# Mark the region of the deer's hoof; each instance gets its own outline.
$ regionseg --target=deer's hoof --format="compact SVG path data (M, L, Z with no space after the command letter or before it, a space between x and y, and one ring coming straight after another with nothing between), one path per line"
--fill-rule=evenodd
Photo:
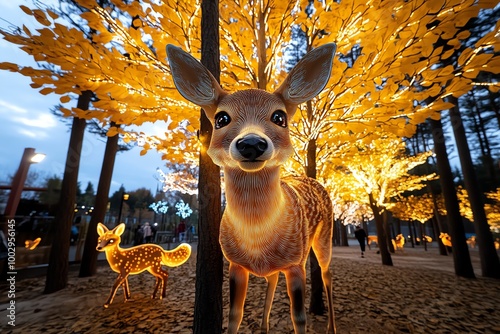
M106 303L105 305L104 303L104 308L108 308L109 306L110 305Z

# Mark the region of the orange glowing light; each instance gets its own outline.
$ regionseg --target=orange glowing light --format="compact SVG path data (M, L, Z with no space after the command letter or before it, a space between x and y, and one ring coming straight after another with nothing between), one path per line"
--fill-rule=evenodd
M145 244L125 249L120 247L121 236L125 229L125 224L122 223L110 230L100 222L97 227L97 231L99 235L97 249L99 251L104 251L108 262L112 270L119 274L113 285L111 292L104 306L106 309L111 304L119 286L123 286L125 302L130 298L130 292L127 277L131 274L138 274L146 270L152 274L156 279L155 288L151 298L155 298L157 291L161 288L160 300L166 296L166 284L169 273L161 267L164 265L171 267L176 267L186 262L190 256L191 252L191 247L188 243L183 243L173 250L164 250L161 246L153 244Z
M29 250L34 250L39 244L41 240L41 238L39 237L34 240L26 240L25 243L25 248L27 248Z

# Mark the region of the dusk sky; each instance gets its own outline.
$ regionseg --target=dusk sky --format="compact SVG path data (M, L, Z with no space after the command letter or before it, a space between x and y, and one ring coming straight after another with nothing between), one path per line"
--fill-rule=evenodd
M50 109L59 102L59 96L52 94L45 96L30 87L31 80L17 73L13 73L1 70L0 75L0 143L0 185L8 184L10 178L16 171L25 147L33 147L38 152L47 154L43 162L31 166L30 171L38 171L44 178L55 175L62 177L69 141L70 127L51 113ZM145 156L139 156L140 148L135 147L130 151L119 153L116 160L111 187L111 194L123 184L127 190L134 190L140 187L150 188L154 192L158 183L155 178L157 166L165 170L165 162L161 160L161 155L154 150L149 151ZM105 143L94 135L87 132L85 136L79 175L82 191L86 187L88 180L92 182L96 191L103 158ZM21 11L19 4L25 4L31 7L31 1L12 0L0 2L0 27L7 28L11 26L8 22L18 25L24 24L28 27L41 27ZM0 62L6 61L32 67L36 65L30 56L16 46L0 38ZM163 126L159 124L151 124L142 130L149 134L163 133ZM71 101L68 106L76 106L76 101Z

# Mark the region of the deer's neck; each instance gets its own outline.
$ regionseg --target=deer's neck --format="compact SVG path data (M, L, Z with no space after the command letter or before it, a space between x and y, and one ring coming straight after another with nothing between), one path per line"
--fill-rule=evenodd
M285 203L285 197L282 190L280 178L280 171L278 166L274 168L265 168L259 172L249 173L236 169L225 168L224 171L226 199L227 200L226 213L232 221L239 221L240 223L251 224L268 223L279 219Z

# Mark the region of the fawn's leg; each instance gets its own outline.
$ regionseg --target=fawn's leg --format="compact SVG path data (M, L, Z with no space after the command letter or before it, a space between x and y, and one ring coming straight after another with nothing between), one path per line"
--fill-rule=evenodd
M105 309L106 307L107 309L112 302L119 286L123 284L124 284L124 280L126 281L128 275L122 275L121 272L115 281L111 290L111 292L107 300L104 305Z
M261 326L261 333L269 333L269 317L273 301L274 295L278 280L279 276L279 272L274 274L266 277L268 284L267 288L265 304L262 321Z
M328 309L329 314L328 323L328 333L335 333L335 321L333 304L332 285L332 276L330 270L330 265L332 254L331 236L329 238L327 233L321 234L320 230L319 238L315 238L313 241L312 247L317 257L319 265L321 269L322 275L322 279L324 286L327 299ZM326 235L327 237L323 237Z
M228 334L236 334L240 325L243 316L244 304L246 296L248 284L249 274L247 270L240 266L236 264L230 263L229 270L230 299L229 321L228 326Z
M294 266L285 271L287 290L290 301L290 310L295 333L298 334L306 334L306 323L305 300L305 270L304 266Z
M122 286L124 293L124 297L126 302L131 296L128 282L128 278L126 278L123 283Z
M162 282L163 281L160 275L156 273L152 273L155 277L155 287L153 293L151 297L151 299L154 299L156 296L156 292L157 294L158 289Z
M168 272L161 269L161 282L162 292L160 296L160 299L162 299L166 297L166 289L168 277Z

